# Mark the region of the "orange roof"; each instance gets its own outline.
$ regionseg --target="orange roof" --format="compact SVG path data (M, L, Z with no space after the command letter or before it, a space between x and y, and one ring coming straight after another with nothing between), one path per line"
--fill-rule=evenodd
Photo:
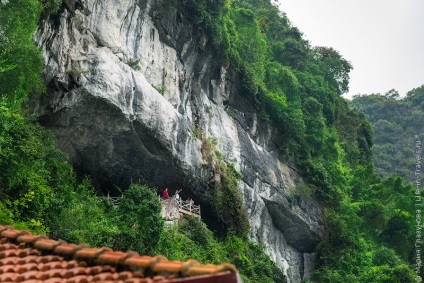
M125 252L114 251L109 248L92 248L82 245L69 244L65 242L53 240L44 235L33 235L27 231L14 229L12 226L0 226L0 282L16 282L35 283L42 282L53 283L66 282L70 283L87 282L97 282L110 283L114 282L127 283L175 283L179 282L196 283L233 283L242 282L235 267L231 264L213 265L203 265L193 259L185 262L175 261L168 261L164 256L142 256L134 252Z

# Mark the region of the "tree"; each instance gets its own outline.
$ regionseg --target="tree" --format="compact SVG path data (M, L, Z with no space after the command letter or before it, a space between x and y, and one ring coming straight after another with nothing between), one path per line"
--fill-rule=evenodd
M410 90L405 98L400 99L396 91L392 90L384 95L376 94L357 96L350 102L351 107L363 112L372 125L374 147L372 149L376 169L381 177L386 177L392 175L398 175L413 183L416 178L412 169L415 162L414 158L415 142L417 138L422 140L422 126L424 123L423 99L424 95L424 86ZM360 144L365 146L362 151L367 152L366 145L363 139ZM369 129L364 128L365 132L369 132ZM424 177L419 178L423 181Z
M144 184L132 184L124 193L118 209L118 217L120 221L122 234L117 244L117 248L122 249L129 249L134 250L142 254L148 254L157 247L163 227L163 220L161 217L161 203L156 195L155 190L148 187Z
M325 134L325 120L322 115L322 111L323 107L316 99L312 97L308 97L303 103L304 111L303 110L306 127L306 139L308 146L309 150L313 155L321 152L324 144Z
M34 220L47 222L51 220L48 216L57 212L58 206L65 201L67 190L71 190L74 185L74 178L71 167L67 164L65 155L55 148L53 135L45 130L39 125L29 121L13 108L13 110L4 103L0 102L0 198L8 208L13 210L15 216L24 221Z
M318 64L324 72L324 76L327 82L336 89L337 89L341 95L349 90L349 73L353 68L350 62L349 62L341 56L339 52L330 47L315 47L314 50L314 57L317 61Z
M19 105L26 96L32 92L41 92L45 89L40 76L42 69L42 58L40 53L33 40L33 33L37 27L37 23L42 7L39 1L35 0L22 0L14 1L0 2L0 98L6 99L10 104Z
M307 53L307 50L302 41L296 40L292 38L285 39L287 40L277 42L272 45L272 49L275 59L282 64L298 69L302 64Z
M400 97L400 95L398 91L394 89L392 89L386 93L385 94L386 97L392 99L399 99Z
M415 88L407 93L406 100L411 106L419 106L422 111L424 111L424 85L421 86L417 88Z

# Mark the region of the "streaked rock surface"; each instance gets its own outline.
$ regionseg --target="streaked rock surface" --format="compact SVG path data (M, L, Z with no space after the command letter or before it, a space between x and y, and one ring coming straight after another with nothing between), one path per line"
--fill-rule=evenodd
M305 273L310 273L314 264L313 250L324 234L321 208L315 200L304 197L294 197L293 189L303 182L295 168L278 157L279 134L272 127L260 122L254 108L244 96L237 73L225 64L205 33L191 24L172 7L159 1L143 0L88 0L84 2L68 0L66 10L54 18L45 19L36 35L45 60L44 78L48 87L48 95L34 99L31 103L42 124L56 134L59 147L69 154L70 160L80 174L90 174L95 184L105 190L113 190L113 185L124 187L134 180L143 179L159 187L172 185L176 188L184 188L183 192L202 205L202 216L210 211L211 188L208 184L214 176L211 166L202 153L202 141L198 134L213 141L226 160L234 163L243 176L239 186L250 219L252 239L265 245L270 256L286 274L290 282L299 282Z

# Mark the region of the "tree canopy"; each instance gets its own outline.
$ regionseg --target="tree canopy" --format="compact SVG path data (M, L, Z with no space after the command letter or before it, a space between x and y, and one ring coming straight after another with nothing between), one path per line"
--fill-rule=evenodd
M376 171L381 177L400 176L410 182L415 182L417 178L414 173L415 164L416 162L414 154L417 140L422 141L424 137L422 130L424 122L424 85L408 92L405 98L400 98L399 93L393 89L385 94L376 94L356 96L350 103L350 106L358 111L363 112L369 121L371 122L375 145L372 150L374 157ZM420 176L419 180L423 185L424 176Z

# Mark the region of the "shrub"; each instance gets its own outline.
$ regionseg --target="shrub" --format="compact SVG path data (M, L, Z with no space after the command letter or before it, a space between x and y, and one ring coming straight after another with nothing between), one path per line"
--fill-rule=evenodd
M214 171L219 174L221 178L220 183L216 184L212 199L212 204L220 221L226 225L227 229L232 229L240 236L247 239L249 228L249 224L247 216L247 213L243 204L242 197L238 187L238 183L242 176L235 168L234 164L226 162L223 159L222 154L214 154Z
M122 234L117 245L121 249L130 249L138 252L142 254L150 254L157 247L163 227L163 220L161 217L161 205L154 189L150 188L144 184L131 184L129 188L124 192L118 208L118 217Z
M265 283L282 283L286 282L284 275L269 258L266 254L264 247L237 236L232 230L226 238L218 241L204 223L193 217L184 217L179 225L165 229L161 236L159 244L156 252L164 255L173 260L187 260L194 257L203 263L219 264L223 262L230 262L235 264L245 283L254 283L258 282Z

